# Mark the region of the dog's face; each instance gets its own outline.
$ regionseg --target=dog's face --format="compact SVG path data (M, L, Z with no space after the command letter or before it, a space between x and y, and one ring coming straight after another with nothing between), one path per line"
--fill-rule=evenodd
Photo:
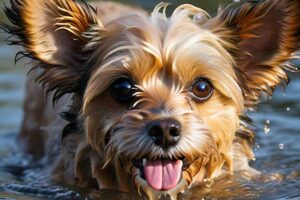
M39 79L50 90L56 90L56 98L71 91L78 97L86 136L86 142L91 148L90 158L92 174L101 188L114 188L125 190L135 187L150 198L166 193L175 196L194 182L200 182L205 178L211 178L222 169L232 170L234 164L235 148L241 148L245 159L251 158L251 151L248 147L247 139L252 137L243 116L246 109L254 107L262 93L270 94L279 83L288 79L284 69L293 69L287 62L298 47L298 35L300 8L299 1L276 0L257 3L250 2L240 6L223 9L216 17L211 19L202 9L189 5L184 5L177 8L169 18L163 13L167 5L161 4L156 7L150 17L141 15L127 15L103 25L99 16L94 13L92 8L67 0L37 1L13 1L13 7L8 14L17 27L8 27L8 31L20 37L29 55L38 60L43 71ZM235 147L234 143L238 137L235 133L240 133L244 139ZM26 13L34 13L30 18ZM271 32L274 27L279 31ZM16 22L17 15L21 20ZM46 12L45 7L50 7Z
M170 191L176 193L182 190L194 180L201 181L207 173L211 174L222 165L231 148L235 132L239 127L239 118L243 109L243 97L234 68L234 64L231 57L214 34L200 27L189 17L193 13L191 9L185 6L169 20L161 20L162 13L154 12L152 18L129 16L107 25L107 30L103 30L101 42L91 60L96 61L94 72L89 81L85 94L83 110L89 143L96 149L102 162L100 166L108 162L106 167L114 166L119 173L127 173L137 187L147 193L155 191ZM207 21L205 13L197 9L195 13ZM104 43L105 49L101 49ZM115 33L113 37L112 28ZM163 27L159 27L159 22ZM113 40L113 45L109 46Z

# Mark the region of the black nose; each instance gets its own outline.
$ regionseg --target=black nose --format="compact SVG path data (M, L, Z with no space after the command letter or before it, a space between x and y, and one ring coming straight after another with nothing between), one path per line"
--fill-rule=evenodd
M173 119L164 119L160 120L156 120L149 123L148 128L148 133L149 135L153 140L155 144L162 147L162 148L167 149L170 147L174 146L179 140L180 139L181 125L177 120Z

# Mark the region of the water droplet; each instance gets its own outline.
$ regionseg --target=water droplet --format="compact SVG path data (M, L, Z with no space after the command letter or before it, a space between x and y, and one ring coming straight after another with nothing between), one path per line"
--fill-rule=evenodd
M260 150L260 145L257 143L255 143L254 148L254 149L256 152L259 148Z
M271 97L270 95L269 100L272 100L272 96Z
M288 107L285 109L289 112L291 109L292 108Z
M267 134L270 132L270 120L266 120L264 127L264 133Z
M211 188L213 184L213 180L211 179L204 179L203 181L205 185L205 187L210 188Z
M254 112L256 110L253 108L249 108L250 113L251 112Z
M279 149L282 149L280 150L284 149L284 144L280 143L279 145Z

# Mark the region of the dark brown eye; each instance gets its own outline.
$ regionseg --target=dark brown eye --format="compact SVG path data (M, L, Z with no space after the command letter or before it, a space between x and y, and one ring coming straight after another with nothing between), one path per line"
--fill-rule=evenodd
M199 101L203 101L209 99L213 92L213 88L212 85L210 81L204 78L200 78L193 84L190 90L193 98L194 98Z
M111 89L112 95L117 101L123 102L130 101L132 98L133 100L133 93L134 87L130 79L126 78L119 78L111 85Z

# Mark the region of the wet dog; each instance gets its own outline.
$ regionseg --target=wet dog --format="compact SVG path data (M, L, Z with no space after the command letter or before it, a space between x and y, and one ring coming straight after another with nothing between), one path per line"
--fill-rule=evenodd
M26 152L48 158L47 167L56 181L83 187L111 188L126 191L136 191L152 200L163 194L167 194L174 198L194 183L200 183L205 179L211 179L221 174L242 171L250 175L260 173L248 166L248 161L255 158L251 149L255 136L245 112L256 107L262 96L271 95L275 87L288 82L286 71L298 71L289 61L296 58L295 52L299 49L300 29L300 0L279 0L251 1L222 8L215 17L211 17L202 9L187 4L177 7L169 17L166 13L167 4L162 3L155 7L150 16L142 10L111 3L97 4L98 11L88 4L71 0L11 0L11 6L6 9L6 13L13 25L2 25L3 29L13 35L15 39L10 39L10 44L23 46L26 50L18 54L31 58L34 66L29 75L27 86L27 95L24 106L25 115L19 139L21 146Z

